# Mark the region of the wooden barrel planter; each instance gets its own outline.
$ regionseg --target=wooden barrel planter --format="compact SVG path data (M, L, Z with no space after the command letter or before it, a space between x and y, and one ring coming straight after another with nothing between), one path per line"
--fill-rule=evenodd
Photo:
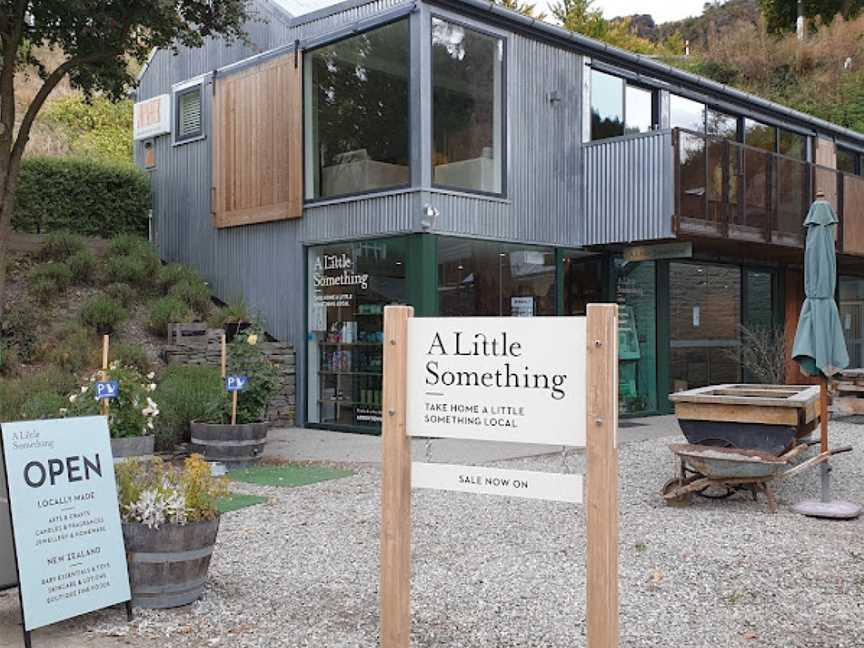
M111 446L114 459L117 460L132 457L148 456L154 454L155 438L152 434L144 436L115 438L111 438Z
M208 461L218 461L231 465L258 463L264 451L269 424L265 422L232 425L228 424L213 424L190 422L191 451L202 455Z
M123 528L132 594L133 605L145 608L172 608L192 603L201 597L206 583L209 566L218 531L219 521L215 520L192 523L186 525L166 524L152 530L142 523L123 523Z

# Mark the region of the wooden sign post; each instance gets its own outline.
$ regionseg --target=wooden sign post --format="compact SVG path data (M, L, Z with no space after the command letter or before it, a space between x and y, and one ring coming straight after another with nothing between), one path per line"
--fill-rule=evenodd
M109 352L110 336L106 334L107 335L103 335L102 358L102 369L100 377L101 381L108 381L109 357ZM100 398L100 410L102 415L107 417L109 413L109 398Z
M588 648L618 648L618 468L617 445L618 351L617 304L590 304L587 317L523 318L413 318L413 307L387 306L384 319L384 346L380 594L380 640L382 648L409 648L411 632L410 591L411 571L411 487L582 502L582 475L547 473L411 462L411 436L442 437L586 447L587 641ZM459 477L469 471L478 477L469 484Z

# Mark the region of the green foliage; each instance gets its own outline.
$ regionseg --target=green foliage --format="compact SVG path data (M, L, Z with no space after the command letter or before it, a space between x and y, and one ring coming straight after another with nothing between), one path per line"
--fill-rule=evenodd
M27 302L21 302L7 308L0 323L0 337L8 347L15 349L21 361L29 363L32 359L36 348L38 321L37 314L32 305Z
M20 415L23 420L35 420L55 418L59 418L63 415L61 411L68 402L63 395L47 390L34 393L27 398L23 403L21 407Z
M119 303L125 308L127 308L134 304L138 297L139 293L127 283L111 283L105 289L105 294Z
M113 103L103 96L93 97L89 104L81 95L70 95L47 103L40 115L39 123L52 129L68 143L72 155L116 162L132 163L132 134L133 118L132 102L128 99Z
M228 375L240 375L248 377L248 387L238 394L237 423L251 423L263 420L268 406L278 387L278 371L268 360L258 344L263 337L263 332L257 327L252 327L240 334L228 345ZM230 421L231 411L231 397L224 391L220 409L215 412L214 417L210 422L225 423Z
M818 18L822 23L830 23L834 17L840 14L846 19L857 16L864 7L864 0L804 0L803 7L805 18L810 19ZM766 22L768 30L773 33L795 31L798 13L796 0L759 0L759 5Z
M14 376L18 370L20 362L17 349L15 346L10 345L0 338L0 376L9 377Z
M72 278L72 272L66 264L53 261L49 261L34 266L29 273L28 280L29 292L42 304L46 304L52 299L62 294L71 282Z
M51 392L62 396L75 386L76 379L72 374L55 367L50 367L38 373L25 375L18 378L0 380L0 421L6 421L23 420L25 412L24 408L31 396L38 393Z
M174 296L167 296L158 299L150 304L147 325L148 330L155 335L168 336L169 324L192 321L194 315L186 303Z
M660 54L660 48L649 40L638 36L632 28L629 19L611 21L604 18L602 10L594 7L594 0L557 0L550 8L552 15L564 28L633 52L644 54Z
M545 20L546 16L545 12L537 12L537 3L521 2L517 0L494 0L495 3L500 5L503 7L522 14L526 16L540 20Z
M66 263L71 273L72 281L78 284L89 284L94 278L98 262L95 256L89 252L85 250L76 253L68 258Z
M35 256L38 260L45 261L53 261L62 262L74 255L85 251L85 245L81 236L64 230L50 232L47 236L43 244Z
M114 282L128 283L141 289L149 290L154 284L154 278L158 276L161 265L159 258L155 250L147 240L134 235L121 235L112 239L106 262L106 274Z
M212 519L219 517L218 500L228 495L227 478L213 476L210 466L201 455L193 454L185 460L181 469L158 458L147 461L127 460L119 463L115 468L121 515L126 522L141 522L154 529L165 523L183 524Z
M95 336L92 331L85 328L81 325L73 322L63 327L49 353L49 359L51 363L73 373L77 374L86 369L92 369L97 363L98 354Z
M110 347L110 358L121 366L132 367L139 371L142 375L151 373L152 367L150 360L146 353L142 347L128 344L115 344Z
M185 432L192 421L205 421L211 416L215 408L221 405L224 395L224 385L218 369L210 366L195 366L173 365L166 370L154 395L155 400L160 404L162 421Z
M193 283L198 283L202 282L200 275L193 269L185 265L178 263L169 263L160 268L157 279L159 287L163 294L167 294L171 288L184 280Z
M215 310L208 320L208 324L212 327L217 328L223 328L226 324L239 323L244 323L252 321L247 307L244 301L241 299L229 303Z
M111 403L108 421L112 438L132 437L151 434L155 426L155 421L159 414L158 406L150 396L157 386L134 368L121 366L116 363L111 363L108 373L108 379L119 381L119 394ZM69 396L68 416L99 415L99 402L96 397L95 382L101 378L101 372L92 374L88 381L78 391Z
M30 232L52 232L58 230L67 230L86 236L106 237L125 232L143 234L147 232L150 201L149 178L145 173L128 164L122 164L86 159L32 156L23 160L15 198L15 209L12 222L15 230Z
M89 300L83 307L79 314L79 319L83 325L100 334L111 334L117 325L128 317L128 313L120 303L105 295L99 295Z
M184 303L197 315L201 317L206 317L212 305L210 293L207 285L200 281L191 281L184 279L170 289L169 295L178 299Z

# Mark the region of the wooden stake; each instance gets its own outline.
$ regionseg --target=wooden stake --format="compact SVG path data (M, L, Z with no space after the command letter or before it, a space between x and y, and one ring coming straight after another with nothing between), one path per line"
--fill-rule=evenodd
M109 335L103 335L102 360L101 380L105 382L108 378L109 358ZM100 406L101 414L107 417L109 413L109 399L103 397L100 401Z
M382 458L382 505L380 579L380 640L382 648L409 648L411 631L410 588L411 566L411 465L410 440L406 433L407 334L408 319L413 317L414 308L406 306L385 306L384 318Z
M221 375L224 381L227 375L227 356L226 335L223 333L221 336Z
M618 374L618 307L614 304L589 304L587 308L587 386L586 469L587 574L586 584L587 600L587 648L618 648L619 637L618 560L618 459L617 440Z
M238 397L238 391L232 391L232 406L231 421L231 425L236 425L236 420Z

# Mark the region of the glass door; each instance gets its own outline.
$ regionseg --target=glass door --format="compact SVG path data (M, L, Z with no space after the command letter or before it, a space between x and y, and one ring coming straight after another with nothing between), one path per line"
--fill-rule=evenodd
M864 368L864 279L855 277L841 276L839 280L839 307L840 317L850 361L849 368Z

